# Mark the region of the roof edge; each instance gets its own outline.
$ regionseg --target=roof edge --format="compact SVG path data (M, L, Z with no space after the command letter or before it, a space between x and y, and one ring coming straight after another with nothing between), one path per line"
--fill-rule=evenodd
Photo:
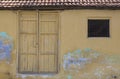
M83 6L85 7L81 6L66 6L62 5L64 6L38 6L40 7L36 6L28 6L30 7L26 6L14 7L0 7L0 10L71 10L76 9L74 10L85 9L92 9L105 10L120 10L120 7L114 6Z

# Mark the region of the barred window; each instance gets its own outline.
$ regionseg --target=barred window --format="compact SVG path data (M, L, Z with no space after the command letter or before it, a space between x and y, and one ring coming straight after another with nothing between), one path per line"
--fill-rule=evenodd
M88 37L109 37L110 36L109 29L109 19L88 19Z

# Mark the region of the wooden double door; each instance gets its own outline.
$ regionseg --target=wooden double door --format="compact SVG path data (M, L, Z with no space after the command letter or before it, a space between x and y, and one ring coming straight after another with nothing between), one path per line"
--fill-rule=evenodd
M59 35L58 18L58 14L54 12L48 12L30 11L21 11L19 14L19 45L18 62L18 69L19 73L57 73L58 71L58 47Z

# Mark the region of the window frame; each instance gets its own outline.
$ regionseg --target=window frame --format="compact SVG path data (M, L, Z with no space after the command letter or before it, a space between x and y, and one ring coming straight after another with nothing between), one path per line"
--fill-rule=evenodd
M95 17L88 17L86 23L86 28L87 26L86 30L87 29L86 33L87 31L86 35L88 39L89 37L91 39L92 38L111 38L111 28L112 22L111 24L112 20L111 17L107 16L108 17L97 16L93 16ZM100 36L96 37L98 36L94 37L92 36L90 37L88 35L88 20L109 20L109 27L108 25L109 29L108 28L109 32L109 36L107 37L102 37L104 36L98 37Z

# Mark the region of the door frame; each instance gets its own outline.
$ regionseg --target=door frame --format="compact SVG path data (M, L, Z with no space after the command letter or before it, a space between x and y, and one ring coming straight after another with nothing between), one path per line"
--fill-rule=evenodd
M56 72L57 74L60 70L61 65L61 61L59 60L61 60L60 51L61 47L60 49L60 36L61 32L59 31L61 31L60 24L60 11L45 11L35 10L33 11L37 12L37 26L39 29L39 13L44 13L42 14L47 13L54 13L58 15L58 19L57 17L58 21L57 20L58 24L57 22L58 28L58 37L57 37L58 39L57 44L58 42L57 47L58 45L57 52L57 72ZM20 45L19 47L20 43L20 33L19 35L20 31L20 25L21 27L20 22L20 15L22 14L19 14L23 11L26 11L24 10L18 10L17 12L17 16L18 22L17 23L18 27L17 28L17 68L16 66L17 70L16 68L17 72L17 73L21 74L23 74L19 72L19 60L20 62L19 57L20 55L19 54L20 48L19 50ZM27 10L27 12L31 12L34 10ZM40 73L33 73L36 74L42 74ZM26 73L24 74L28 74L30 73ZM38 33L37 35L39 35Z

